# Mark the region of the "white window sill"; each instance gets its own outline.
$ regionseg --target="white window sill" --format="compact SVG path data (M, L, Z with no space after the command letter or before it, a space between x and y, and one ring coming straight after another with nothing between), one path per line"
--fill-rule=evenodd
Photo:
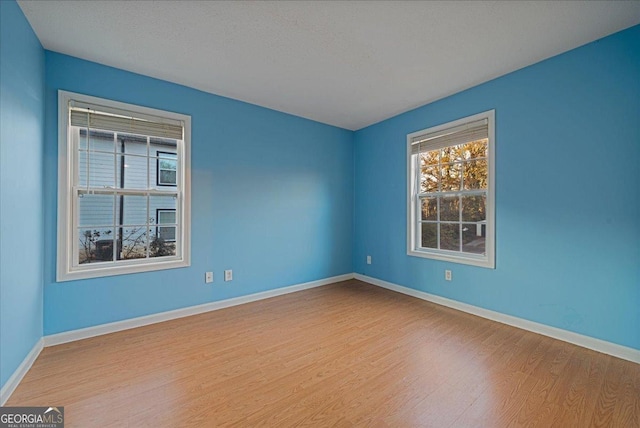
M94 265L88 265L72 269L66 272L59 272L56 279L59 282L74 280L129 274L188 267L191 263L187 260L179 260L156 261L149 263L130 264L117 266L112 265L102 267Z
M493 269L495 269L495 262L487 257L480 255L478 256L462 254L453 252L449 253L442 251L414 250L408 250L407 253L410 256L425 258L449 262L469 265Z

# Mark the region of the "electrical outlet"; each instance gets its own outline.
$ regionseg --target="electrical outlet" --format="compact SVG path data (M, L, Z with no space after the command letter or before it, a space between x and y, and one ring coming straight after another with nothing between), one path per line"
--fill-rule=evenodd
M450 270L445 270L445 280L447 281L451 281L452 279L452 271Z
M213 281L213 272L206 272L205 275L205 282L208 283L212 283Z
M369 265L371 265L372 261L372 257L369 255L367 255L366 262Z
M225 270L224 273L224 280L227 281L232 281L233 279L233 274L232 270Z

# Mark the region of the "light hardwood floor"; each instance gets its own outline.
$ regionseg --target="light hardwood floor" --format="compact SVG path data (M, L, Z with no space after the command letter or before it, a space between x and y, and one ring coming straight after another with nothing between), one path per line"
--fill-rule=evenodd
M65 406L66 427L167 427L264 426L493 427L522 426L553 427L586 427L593 426L640 427L640 365L352 280L253 303L44 349L6 405Z

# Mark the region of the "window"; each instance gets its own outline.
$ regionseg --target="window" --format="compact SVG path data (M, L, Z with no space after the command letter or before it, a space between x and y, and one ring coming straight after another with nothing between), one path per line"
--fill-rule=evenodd
M494 111L490 111L407 135L408 204L407 237L409 255L492 268L495 268L494 235Z
M190 168L189 161L190 117L182 115L63 91L59 91L59 180L58 203L58 256L57 281L131 273L188 266L190 249Z
M175 228L176 224L176 211L173 209L157 209L156 212L157 225L166 225L164 226L160 226L156 228L156 239L160 241L167 242L175 242L176 238Z
M176 186L177 168L177 158L176 153L157 151L156 183L160 186Z

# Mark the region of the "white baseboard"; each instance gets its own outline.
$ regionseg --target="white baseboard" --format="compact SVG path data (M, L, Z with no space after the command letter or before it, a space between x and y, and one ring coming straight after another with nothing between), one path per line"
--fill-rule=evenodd
M309 282L223 300L149 315L80 329L44 336L44 346L47 347L134 328L194 315L269 298L347 280L354 278L353 273L341 275Z
M23 378L29 370L43 349L44 343L43 339L41 338L36 343L18 367L0 390L0 406L4 406L4 405L15 390Z
M359 274L354 274L354 278L364 282L444 306L448 307L488 319L570 343L586 348L640 364L640 350L624 346L565 330L497 312L446 298L392 283L375 278Z

